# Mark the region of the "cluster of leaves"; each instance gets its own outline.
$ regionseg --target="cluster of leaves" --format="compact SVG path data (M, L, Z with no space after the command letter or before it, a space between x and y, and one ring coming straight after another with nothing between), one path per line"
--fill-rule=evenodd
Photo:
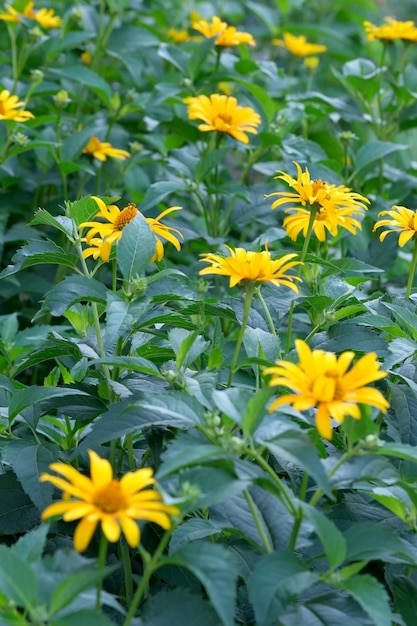
M381 22L386 14L370 0L292 0L225 2L102 1L49 3L62 18L60 29L45 30L30 23L2 21L2 87L18 95L35 117L25 123L0 120L1 249L0 344L0 622L12 625L182 625L225 626L414 625L417 617L417 317L415 296L404 297L412 253L392 236L382 243L372 231L379 211L395 205L416 206L417 175L414 135L417 124L417 44L392 43L383 57L381 42L367 43L362 21ZM54 499L53 487L38 480L53 461L68 462L86 472L89 448L110 459L118 473L151 464L165 496L181 508L182 522L173 528L167 550L153 575L135 618L129 615L133 594L145 574L146 562L140 550L130 550L131 578L122 566L128 548L124 542L110 546L107 567L97 567L98 535L82 557L72 549L73 523L40 524L40 514ZM253 300L235 372L230 370L243 315L242 288L199 278L199 254L218 251L224 243L258 249L267 242L274 254L301 251L302 241L291 242L282 226L282 211L272 211L264 196L276 190L275 171L294 172L293 160L309 168L312 178L348 185L372 200L357 236L346 232L320 246L312 239L298 296L268 283L262 287L263 301ZM348 418L327 443L316 433L313 411L267 410L274 391L261 373L279 358L294 359L293 337L307 338L312 348L335 352L376 353L390 376L377 385L391 403L385 417L365 406L359 422ZM109 263L81 262L77 227L93 218L98 209L90 195L136 203L144 215L153 216L174 203L184 209L169 221L185 235L180 254L167 244L163 261L151 265L153 235L140 218L127 225ZM225 136L218 142L187 118L186 98L223 89L260 114L263 123L247 145ZM198 38L190 26L192 10L209 19L220 12L223 19L253 34L257 45L217 49L214 38ZM270 42L287 30L328 46L317 71ZM128 159L100 161L82 151L93 136L131 153ZM150 524L143 528L141 544L149 554L157 549L162 531ZM176 44L171 29L183 30L185 24L190 37ZM25 2L12 5L23 12Z

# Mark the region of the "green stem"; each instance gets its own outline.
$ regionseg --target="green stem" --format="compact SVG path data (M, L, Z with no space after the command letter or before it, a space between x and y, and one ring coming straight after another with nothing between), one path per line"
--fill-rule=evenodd
M107 539L103 533L101 536L99 549L98 560L98 566L100 570L105 567L108 543ZM101 604L102 578L97 584L97 590L96 607L99 611Z
M253 297L256 287L256 283L252 281L248 281L246 284L246 289L244 302L243 309L243 317L241 326L234 352L227 385L229 387L231 385L237 362L238 358L249 316Z
M271 334L276 335L277 335L271 315L264 299L261 293L261 285L259 285L259 286L256 290L256 294L264 312Z
M410 268L408 279L406 291L406 298L408 299L410 296L415 272L417 263L417 239L414 239L414 247L411 265Z
M252 444L250 451L251 456L253 456L256 461L264 470L270 477L276 485L280 494L282 495L282 502L287 510L294 516L298 515L297 514L297 510L293 502L293 499L288 493L284 483L270 466L268 463L256 449Z
M265 532L265 530L259 518L258 512L252 497L246 488L243 493L251 513L260 536L265 549L265 552L269 554L273 552L273 547L270 541Z
M136 469L135 458L134 459L133 448L133 433L128 433L126 436L126 444L128 459L129 469L132 471Z
M144 549L139 547L142 556L144 568L143 576L130 604L128 612L122 626L129 626L135 614L141 600L149 586L149 582L153 573L159 566L160 559L176 526L172 526L163 536L159 545L152 557Z
M123 566L125 583L125 591L126 605L128 606L131 604L133 596L133 588L132 569L131 558L129 548L126 542L122 538L120 541L120 551L121 553Z
M319 207L313 203L310 208L309 220L302 250L300 256L300 260L303 264L307 253L314 225L315 218ZM287 342L286 347L286 354L290 351L291 346L292 326L293 314L295 306L295 300L292 300L291 303L288 316ZM303 266L299 264L298 269L298 276Z
M295 549L298 536L304 516L303 508L299 507L297 513L289 542L288 551L293 552ZM305 501L309 477L308 473L304 472L302 479L300 490L300 495L299 497L301 501Z
M343 464L356 454L356 450L359 448L352 448L342 455L342 456L339 460L328 474L327 478L330 479ZM316 505L323 495L324 493L322 488L318 487L309 502L309 505L313 507Z

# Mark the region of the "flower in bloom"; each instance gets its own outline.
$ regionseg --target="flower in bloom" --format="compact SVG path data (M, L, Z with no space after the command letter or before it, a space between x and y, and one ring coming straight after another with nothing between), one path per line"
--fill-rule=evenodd
M140 531L136 520L145 520L154 522L166 530L172 526L170 516L180 513L176 507L165 504L160 493L154 488L148 489L156 484L151 467L126 473L120 480L114 479L111 464L105 459L100 458L94 451L89 450L90 468L90 479L68 464L58 462L50 464L50 468L60 476L43 473L40 477L41 482L49 482L59 489L63 491L63 499L52 503L42 513L42 521L60 514L65 521L81 520L77 525L74 535L74 548L81 553L87 548L99 522L106 538L111 542L117 542L122 531L130 547L136 547L140 541Z
M101 142L98 138L94 136L89 141L83 151L83 153L91 155L95 158L102 162L106 161L108 157L124 160L131 155L129 152L125 150L113 148L111 144L107 142Z
M307 41L305 36L301 35L297 36L285 31L283 34L284 39L273 39L271 43L286 48L292 55L300 57L305 57L322 53L327 51L327 47L324 45L311 43Z
M55 28L61 26L62 21L60 17L55 15L53 9L42 8L36 11L34 9L34 2L30 1L25 6L22 13L20 13L10 5L5 5L6 13L0 13L0 20L21 23L26 18L32 19L39 23L44 29Z
M361 416L359 404L371 405L385 412L390 405L380 391L366 385L387 376L387 372L381 370L375 353L369 353L362 357L351 367L350 366L355 355L350 351L343 352L339 357L332 353L321 350L311 350L303 340L296 340L295 344L299 359L299 364L283 360L264 370L264 375L272 375L268 385L289 387L294 393L278 397L270 406L270 412L285 404L290 404L297 410L301 411L316 407L316 425L319 432L326 439L332 439L331 418L342 424L347 415L359 420Z
M235 97L218 94L213 94L210 96L202 95L195 97L186 98L185 101L188 105L188 118L191 120L198 119L204 122L197 127L203 132L210 131L215 131L228 134L237 140L245 144L249 143L249 139L246 133L250 133L257 134L256 127L261 124L261 116L250 107L237 106L237 100Z
M238 31L234 26L230 26L225 22L224 22L217 16L213 16L211 22L211 23L203 19L192 22L192 28L200 33L207 38L217 37L215 41L215 45L222 47L236 46L243 43L255 46L255 40L251 34L243 31Z
M403 206L394 205L390 211L383 211L378 214L378 218L387 214L391 219L383 219L376 222L373 230L385 226L389 226L388 230L381 232L379 236L381 243L389 233L394 232L399 233L399 238L398 243L401 248L412 238L417 239L417 211L413 211Z
M300 265L300 261L293 260L298 254L289 254L285 255L279 259L272 259L271 254L268 249L260 252L248 251L242 248L233 249L226 245L230 255L228 258L214 253L203 254L201 261L211 265L199 271L200 275L211 274L216 274L230 277L230 281L229 286L233 287L238 284L245 281L252 281L261 283L265 282L269 282L277 286L284 285L298 292L298 287L295 282L302 280L297 276L286 273L296 265Z
M284 204L301 204L303 207L290 207L284 211L293 213L284 219L283 225L291 239L295 240L301 231L306 235L312 207L316 210L313 229L319 241L324 241L326 236L326 229L335 237L338 226L345 228L353 234L357 234L355 228L361 229L361 223L352 216L362 215L362 211L367 209L368 199L361 195L342 185L338 186L318 180L311 180L307 167L303 173L299 164L295 162L298 174L297 179L282 171L277 171L280 175L276 177L285 181L296 192L275 192L266 196L268 198L274 196L282 196L273 202L271 208L274 209Z
M179 30L178 29L170 28L167 32L168 37L174 41L174 43L181 43L187 41L191 39L190 35L187 29L183 29Z
M99 209L98 213L94 216L95 221L85 222L79 225L80 229L88 227L90 228L83 240L87 242L91 247L83 250L84 259L92 255L95 260L100 257L105 262L109 261L112 245L120 239L124 228L139 212L135 204L131 203L121 210L115 205L106 205L101 198L95 196L91 196L93 200L98 204ZM174 232L182 238L182 234L176 229L163 224L159 221L171 212L182 209L179 207L171 207L164 211L156 218L145 218L156 238L155 249L155 254L151 261L162 260L164 251L162 243L159 238L161 237L171 242L178 251L180 248L180 243ZM96 221L99 219L105 220L104 222Z
M81 57L80 57L83 64L87 65L91 65L93 58L91 52L87 50L86 50L81 53Z
M378 40L385 41L391 41L398 39L405 41L417 42L417 28L413 21L397 21L390 17L385 17L386 24L384 24L378 27L368 21L362 22L367 35L367 39L370 41Z
M18 96L9 94L11 93L5 89L0 92L0 120L12 120L18 122L25 122L36 117L31 112L23 109L25 105L24 102L19 101Z

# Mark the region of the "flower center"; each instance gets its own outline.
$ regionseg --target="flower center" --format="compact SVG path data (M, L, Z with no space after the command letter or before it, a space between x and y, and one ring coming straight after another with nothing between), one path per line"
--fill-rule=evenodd
M108 485L98 491L94 499L94 504L105 513L115 513L122 509L126 509L128 505L126 497L121 488L119 481L113 479Z
M327 402L343 400L344 396L343 389L339 381L339 376L337 372L330 370L328 370L314 380L312 387L312 394L317 402Z
M127 207L122 210L115 220L114 223L115 230L121 231L128 223L132 221L137 214L138 210L135 204L129 203Z
M323 210L325 209L320 208L317 212L315 216L315 220L320 221L325 221L328 216L327 211Z
M317 196L318 191L323 189L325 190L327 185L321 179L317 179L312 181L312 192L313 196Z

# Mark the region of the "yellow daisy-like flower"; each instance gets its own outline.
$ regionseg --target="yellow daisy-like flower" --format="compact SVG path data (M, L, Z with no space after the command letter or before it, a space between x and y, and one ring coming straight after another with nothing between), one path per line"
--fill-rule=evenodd
M245 43L255 47L255 40L251 34L243 31L238 31L234 26L230 26L225 22L221 20L218 16L213 16L211 22L211 23L203 19L192 22L192 28L200 33L207 38L211 38L217 35L215 42L215 45L222 47L230 47Z
M415 25L414 21L397 21L390 17L386 17L384 18L387 23L378 27L368 21L363 22L363 25L366 32L368 41L380 40L383 41L392 41L398 39L405 41L417 42L417 28Z
M380 233L379 237L381 242L383 241L388 234L392 232L399 233L398 245L402 248L409 240L417 237L417 211L413 211L403 206L394 205L390 211L383 211L378 214L378 218L387 214L391 219L382 219L375 223L373 231L383 226L387 226L390 228Z
M178 29L171 28L166 31L168 32L167 33L168 37L174 41L174 43L181 43L187 41L189 41L191 37L187 29L178 30Z
M283 34L283 39L273 39L272 42L275 45L286 48L289 52L295 56L302 57L323 53L327 51L327 47L324 45L311 43L307 41L304 35L297 36L285 31Z
M269 282L277 286L284 285L298 292L298 287L294 281L302 281L298 276L287 274L288 270L302 263L293 260L298 254L289 254L285 255L279 259L272 259L271 254L268 249L260 252L248 251L242 248L233 249L226 245L230 255L228 258L214 253L203 254L201 261L212 265L199 271L199 275L214 274L228 276L230 280L229 286L233 287L238 284L245 281L252 281L261 283L265 282Z
M12 5L5 4L6 13L0 13L0 20L18 23L22 23L22 18L32 18L33 8L34 2L31 1L26 4L22 13L19 13Z
M102 162L106 161L108 157L124 160L130 156L129 152L125 150L114 148L110 143L106 142L101 142L98 138L94 136L89 141L85 148L84 147L83 153L90 155Z
M34 11L34 2L30 1L25 6L22 13L20 13L10 5L5 5L6 13L0 13L0 20L21 23L24 18L29 18L34 20L40 24L43 28L48 29L55 28L61 26L62 21L60 17L55 15L55 13L53 9L42 8L38 10Z
M283 225L291 239L295 240L301 231L306 234L310 216L310 212L313 207L316 211L313 229L319 241L324 241L326 236L326 229L335 237L338 226L343 227L353 234L356 234L356 229L361 229L361 223L352 216L361 216L369 203L367 198L342 185L338 186L318 180L311 180L307 166L304 173L299 164L294 162L298 174L297 179L282 171L277 171L280 175L274 178L283 179L296 193L282 192L274 192L265 196L267 198L275 196L283 196L273 202L271 208L274 209L284 204L293 203L300 204L310 208L290 207L284 211L293 213L284 219Z
M92 256L95 260L99 258L106 262L109 261L112 245L122 237L122 233L125 226L132 221L139 212L135 204L131 203L121 210L115 205L106 205L101 198L94 196L90 197L97 203L99 210L94 219L102 219L106 222L95 221L85 222L79 225L79 229L90 227L90 229L83 240L87 242L91 247L83 250L84 259ZM151 260L151 263L156 260L160 261L163 257L164 251L163 245L159 238L161 237L171 242L177 250L180 250L180 242L173 232L182 238L182 234L176 229L165 225L160 222L161 218L176 210L181 210L181 207L177 206L171 207L162 212L157 218L147 218L144 216L156 238L155 245L155 254Z
M146 468L126 473L120 480L114 479L111 464L105 459L100 458L94 451L89 450L91 479L82 474L70 465L58 462L50 464L50 468L64 478L45 473L41 474L40 481L51 483L63 492L63 499L52 503L43 512L41 518L43 520L59 515L63 516L64 521L80 520L74 534L74 548L81 553L87 548L99 522L103 533L110 543L118 541L122 531L130 547L136 547L140 541L140 531L136 520L151 521L168 530L171 526L170 516L180 513L177 507L165 504L160 493L155 488L147 489L156 485L152 468Z
M385 377L388 373L381 370L375 353L370 353L362 357L351 367L350 366L355 355L350 351L343 352L339 357L332 353L319 350L311 350L303 340L296 340L295 344L299 359L299 364L283 360L264 371L264 375L272 375L268 385L287 387L295 392L278 397L270 406L270 412L285 404L291 404L296 410L303 411L317 406L316 425L319 432L326 439L332 439L331 418L342 424L346 416L351 416L355 419L360 419L361 415L359 404L371 405L384 412L388 409L389 404L380 391L365 385Z
M87 50L86 50L81 53L81 57L80 57L83 64L87 65L91 65L93 58L91 52Z
M197 97L190 97L185 99L186 104L188 104L188 118L192 120L196 119L204 121L198 127L202 132L216 131L230 135L237 140L245 144L249 143L249 139L246 133L258 134L256 129L261 123L261 116L250 107L246 107L238 106L236 97L219 94L212 94L211 96L201 95Z
M18 96L9 94L11 93L5 89L0 92L0 120L12 120L18 122L26 122L35 117L30 111L22 109L25 105L24 102L19 101Z

